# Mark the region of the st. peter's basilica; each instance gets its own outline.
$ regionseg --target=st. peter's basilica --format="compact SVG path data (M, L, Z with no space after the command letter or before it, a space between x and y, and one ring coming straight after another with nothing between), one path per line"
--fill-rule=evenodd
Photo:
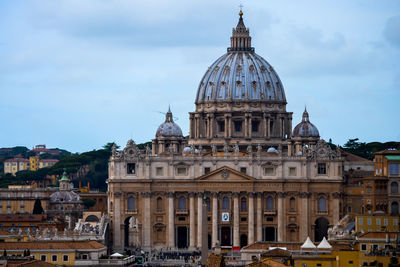
M190 136L183 136L181 128L174 122L172 112L168 110L165 120L158 128L151 146L140 151L133 140L129 140L125 148L118 152L115 147L109 162L109 197L108 208L111 221L114 249L119 250L130 247L174 249L179 248L196 249L206 239L210 248L219 243L223 247L234 250L257 241L304 241L308 235L315 241L319 241L326 235L328 226L337 223L341 216L342 204L342 177L343 159L338 150L332 150L328 144L320 138L318 130L310 121L310 116L305 109L301 121L292 129L292 113L285 110L287 102L283 85L275 69L263 58L256 54L240 11L238 24L233 30L227 52L211 64L200 81L195 101L195 111L190 113Z

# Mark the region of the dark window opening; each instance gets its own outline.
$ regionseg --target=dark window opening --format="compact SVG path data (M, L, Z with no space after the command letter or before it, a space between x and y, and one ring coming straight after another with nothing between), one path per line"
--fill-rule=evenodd
M207 174L211 172L211 168L209 167L205 167L204 170L204 174Z
M247 210L247 201L245 197L244 197L242 198L241 199L241 211L243 212Z
M326 163L318 163L318 174L326 174Z
M184 217L179 217L178 220L181 221L185 221L187 219Z
M260 125L259 121L252 121L252 132L258 132L259 130L259 123Z
M247 220L247 218L245 217L241 217L241 222L246 222Z
M136 173L136 169L134 168L136 168L135 163L128 163L127 166L127 174L134 174Z
M241 167L240 170L240 172L244 173L245 175L247 171L246 167Z
M268 217L267 216L266 221L271 222L275 219L272 217Z
M223 121L219 121L218 124L218 128L219 132L224 132L225 130L225 122Z
M241 132L242 130L242 121L234 121L234 126L235 132Z

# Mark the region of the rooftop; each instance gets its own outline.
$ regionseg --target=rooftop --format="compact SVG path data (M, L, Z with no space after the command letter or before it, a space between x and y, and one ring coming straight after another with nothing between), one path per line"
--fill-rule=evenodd
M41 250L64 250L87 249L98 249L105 248L104 245L96 241L72 241L68 242L64 241L36 241L34 242L8 242L0 243L0 250L3 251L4 249L8 251L11 250L24 250L29 249L30 251Z

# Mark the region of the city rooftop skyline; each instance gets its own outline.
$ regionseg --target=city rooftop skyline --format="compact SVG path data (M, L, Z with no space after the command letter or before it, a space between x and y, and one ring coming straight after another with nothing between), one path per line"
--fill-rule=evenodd
M189 133L189 113L195 109L194 102L199 82L209 66L219 57L226 53L232 29L238 22L239 1L211 1L191 2L150 0L145 2L121 1L35 1L0 1L0 85L2 124L0 135L0 147L23 145L29 148L39 144L66 149L72 152L82 152L99 148L108 142L114 142L123 147L130 138L140 143L152 140L158 127L165 119L164 114L170 107L185 136ZM261 1L243 1L244 23L249 29L255 51L273 66L283 83L288 104L286 109L293 113L293 127L299 122L306 105L312 123L316 125L322 138L342 145L350 138L359 138L361 142L380 141L400 141L399 111L400 87L400 1L383 0L377 5L375 1L337 1L333 2L307 1Z

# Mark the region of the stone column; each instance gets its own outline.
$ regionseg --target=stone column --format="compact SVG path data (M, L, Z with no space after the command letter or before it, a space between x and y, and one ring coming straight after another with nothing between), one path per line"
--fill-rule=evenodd
M232 137L232 121L231 114L229 114L228 117L228 136L229 138Z
M175 227L174 222L175 224L174 199L174 195L172 192L168 192L170 193L167 193L168 201L168 233L167 231L168 237L168 247L172 248L175 247Z
M248 135L251 139L252 135L252 118L251 114L249 114L248 123Z
M262 241L262 195L261 193L257 193L257 213L256 215L257 225L256 234L257 232L256 241Z
M244 131L244 135L246 139L248 136L248 115L246 112L245 116L244 125L243 129Z
M123 249L123 245L121 241L121 193L115 191L114 196L114 205L113 209L114 217L114 249L117 250L122 251Z
M203 199L203 195L202 193L198 193L197 196L197 245L200 249L202 245L202 232L203 226L202 228L203 220L203 216L205 216L207 217L207 213L203 215L203 209L202 205Z
M233 203L234 201L233 210L233 247L240 247L239 227L239 194L237 193L233 193Z
M267 135L267 117L266 113L263 113L263 135L266 139Z
M248 214L248 220L249 218L248 225L248 244L253 244L254 242L254 197L253 193L249 193L248 197L249 201Z
M338 192L334 192L333 194L332 192L333 202L332 201L333 208L332 206L333 214L333 222L330 223L333 225L334 225L338 223L339 222L340 212L339 208L340 206L339 202L340 200L340 193Z
M270 138L271 136L270 120L270 119L269 115L267 118L267 138Z
M214 114L212 114L210 120L210 138L213 138L214 136Z
M225 127L225 138L227 138L229 133L228 132L228 117L229 116L225 115L225 121L224 119Z
M213 194L212 192L212 247L215 247L216 243L218 239L218 195L215 191Z
M189 236L189 249L194 249L195 247L195 201L194 196L195 198L195 193L191 192L190 194L189 192L189 204L190 208L189 213L189 218L190 226L189 224L190 229Z
M147 249L151 247L151 192L144 192L142 193L143 201L143 217L144 215L143 222L143 241L142 243L144 248Z
M194 136L194 125L193 114L190 114L190 123L189 134L190 138L193 138Z
M285 239L285 216L284 201L285 196L286 198L286 193L284 192L279 192L277 193L278 199L278 242L283 242Z
M308 215L309 213L309 205L308 205L310 193L306 192L301 192L300 191L299 196L301 200L300 217L300 229L299 227L300 234L300 242L304 242L309 235L308 229L309 229Z

